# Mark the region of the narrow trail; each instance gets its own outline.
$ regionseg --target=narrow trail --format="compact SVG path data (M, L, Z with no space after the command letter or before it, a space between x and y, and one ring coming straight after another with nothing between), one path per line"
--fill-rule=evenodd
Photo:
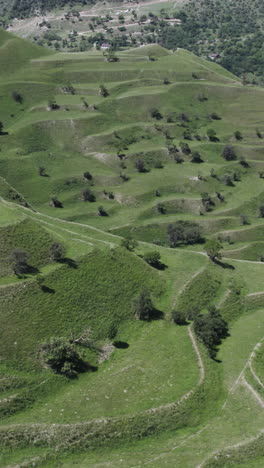
M264 429L262 430L261 430L257 436L249 438L242 442L240 442L231 446L226 447L226 448L223 450L227 452L233 449L239 448L244 446L250 443L255 441L260 438L263 433L264 435ZM201 463L196 466L195 468L202 468L205 464L207 462L213 458L215 458L220 454L222 450L220 450L215 452L209 457Z
M205 369L200 352L195 339L191 326L189 326L188 329L188 333L192 343L192 345L197 357L199 370L200 372L200 377L198 385L200 385L204 382L205 376Z
M203 266L194 273L191 277L182 287L179 291L172 304L172 310L173 310L179 298L184 292L192 281L201 273L204 271L205 267Z
M222 407L222 411L224 409L228 401L229 395L234 393L235 390L238 385L240 384L244 377L246 369L249 367L253 360L255 356L256 351L261 345L264 339L264 336L254 347L249 357L242 370L237 378L229 391L226 399Z
M241 380L242 385L246 387L251 393L255 399L264 410L264 402L255 389L249 384L245 378L245 376L243 376Z

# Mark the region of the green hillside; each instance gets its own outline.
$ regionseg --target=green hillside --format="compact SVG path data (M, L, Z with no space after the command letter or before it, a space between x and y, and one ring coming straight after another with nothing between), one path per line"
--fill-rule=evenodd
M263 466L263 355L262 348L264 321L263 265L264 201L263 88L243 84L239 78L219 66L182 49L173 52L159 46L151 45L118 52L116 61L107 61L101 51L54 53L1 31L0 36L0 122L0 337L0 424L1 466L90 467L100 466L131 467L148 465L155 467Z

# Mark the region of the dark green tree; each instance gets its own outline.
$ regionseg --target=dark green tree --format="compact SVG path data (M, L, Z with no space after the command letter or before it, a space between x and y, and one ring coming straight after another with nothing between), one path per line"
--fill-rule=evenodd
M146 289L144 289L136 298L134 302L134 312L136 317L140 320L150 320L152 317L154 310L155 310L152 302L150 292Z
M221 252L220 252L223 247L222 245L217 239L213 238L207 240L204 246L204 249L208 256L212 261L215 261L217 259L221 259Z

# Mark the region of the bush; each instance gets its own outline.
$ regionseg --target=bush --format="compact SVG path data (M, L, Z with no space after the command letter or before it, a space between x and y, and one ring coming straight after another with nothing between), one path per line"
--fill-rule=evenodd
M137 170L140 173L144 173L149 171L146 169L144 161L142 159L138 159L135 163L135 166Z
M127 249L127 250L132 252L138 246L138 242L134 239L131 237L129 236L121 240L121 246Z
M186 319L186 315L183 311L173 310L171 314L173 322L177 324L178 325L186 325L187 323Z
M154 108L155 109L151 109L150 112L151 117L157 119L155 120L159 120L163 119L163 117L161 113L160 113L158 109Z
M52 260L58 261L64 258L66 251L64 245L58 242L55 242L51 245L50 250L50 255Z
M104 85L100 85L99 90L99 95L103 96L101 97L105 97L109 96L109 92L108 91Z
M168 226L168 234L169 244L172 248L182 244L185 245L197 243L204 241L201 234L201 229L199 225L193 222L187 221L177 221L176 223Z
M203 343L207 347L209 355L212 359L215 359L217 352L216 346L217 346L221 343L222 339L228 336L228 327L227 323L223 320L219 311L215 307L211 307L208 313L203 315L198 315L194 320L194 330L197 336Z
M160 268L161 266L161 261L160 263L161 256L159 252L160 251L149 251L151 252L147 252L143 255L143 259L151 266L155 268Z
M17 249L13 250L10 256L10 259L14 273L19 276L24 274L28 272L30 268L28 264L28 257L29 257L28 253L20 249Z
M83 175L84 179L88 180L92 180L93 178L90 172L88 171L84 172Z
M221 254L220 251L223 247L221 243L216 239L213 238L206 241L204 248L209 258L213 261L214 261L218 258L219 259L221 258Z
M192 157L191 162L194 163L202 163L204 162L202 158L201 157L200 153L198 151L195 151L192 153Z
M208 129L207 131L207 135L209 139L211 142L215 142L219 141L217 137L216 132L214 129Z
M136 317L140 320L150 320L154 311L155 310L151 299L150 292L146 289L145 289L138 295L134 302L134 312Z
M54 337L56 338L52 338L47 342L42 344L40 350L42 359L44 360L45 364L49 366L53 370L57 373L67 376L69 378L76 378L80 372L87 370L87 364L83 360L81 356L77 351L75 345L71 344L64 338L58 338Z
M81 194L82 196L82 200L84 201L95 202L96 200L96 198L92 191L88 188L86 189L84 189Z
M12 97L14 100L15 101L20 104L24 103L23 102L23 98L21 94L16 91L13 91L12 93Z
M101 216L107 217L108 215L108 214L104 208L102 207L104 206L99 206L98 209L98 215Z
M235 130L234 135L237 141L238 140L239 141L243 139L243 137L240 131L236 131Z
M237 159L236 154L234 148L230 145L226 145L223 150L222 155L226 161L232 161Z

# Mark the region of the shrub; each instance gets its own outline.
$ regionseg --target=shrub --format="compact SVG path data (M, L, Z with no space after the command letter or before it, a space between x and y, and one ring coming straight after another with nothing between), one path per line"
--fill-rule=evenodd
M136 317L140 320L150 320L155 309L154 308L151 298L150 292L146 289L144 289L137 297L134 302L134 312Z
M226 161L229 161L236 160L236 154L234 148L230 145L226 145L223 150L222 155Z
M236 131L235 130L234 135L237 141L238 140L239 141L243 139L243 137L240 131Z
M56 196L52 197L51 198L50 205L56 208L61 208L63 207L62 203L58 200Z
M104 85L100 85L99 90L99 95L103 96L101 97L105 97L109 96L109 92L108 91Z
M23 102L23 98L21 94L16 91L13 91L12 93L12 97L14 100L15 101L20 104L24 103Z
M228 327L227 323L223 320L219 311L215 307L211 307L208 313L203 315L198 315L194 320L194 330L197 336L203 343L207 347L209 355L212 359L215 359L217 352L216 346L217 346L221 343L222 339L228 336Z
M49 366L52 370L59 374L65 375L69 378L76 378L80 372L82 372L87 369L87 366L83 360L81 356L77 351L75 345L72 344L64 338L58 338L54 337L47 342L42 344L40 350L42 359L44 360L45 364Z
M187 221L177 221L176 223L168 226L168 238L170 247L175 247L182 244L185 245L197 243L203 241L201 233L201 229L199 225L193 222Z
M28 257L29 257L28 253L20 249L16 249L11 252L10 257L9 257L11 262L14 273L19 276L24 274L28 272L30 268L28 264Z
M180 142L180 146L182 153L187 154L185 155L189 155L191 152L190 148L188 144L184 142Z
M160 251L148 251L150 252L146 252L143 256L143 259L151 266L155 268L160 268L161 266L161 261L160 263L161 256L159 252Z
M108 215L108 214L104 208L102 207L104 206L99 206L98 209L98 215L101 216L107 217Z
M178 325L186 325L187 323L186 318L186 314L182 311L177 310L173 310L171 314L173 322L177 324Z
M154 108L150 110L150 113L151 117L157 119L155 120L159 120L163 119L163 117L161 113L160 113L158 109Z
M89 171L87 171L83 173L83 175L84 179L88 180L92 180L93 178L93 177Z
M214 142L219 141L217 137L216 132L214 129L208 129L207 132L208 139L212 142Z
M88 188L86 189L84 189L81 193L83 202L84 201L95 202L96 200L96 198L92 191Z
M66 251L64 245L58 242L55 242L51 245L50 250L50 255L52 260L58 261L64 258Z
M149 171L146 169L144 161L142 159L138 159L135 163L135 166L137 170L140 173L144 173Z
M127 250L132 252L138 246L138 242L130 236L128 236L121 240L121 246L127 249Z
M209 258L213 261L214 261L221 258L221 254L220 251L223 247L221 243L216 239L212 238L214 239L211 239L207 240L204 246L204 250L205 250Z
M198 151L195 151L192 153L192 157L191 162L194 163L202 163L204 162L202 158L201 157L200 153Z
M50 99L52 100L49 100L48 104L48 108L51 110L58 110L60 107L57 103L55 99Z

